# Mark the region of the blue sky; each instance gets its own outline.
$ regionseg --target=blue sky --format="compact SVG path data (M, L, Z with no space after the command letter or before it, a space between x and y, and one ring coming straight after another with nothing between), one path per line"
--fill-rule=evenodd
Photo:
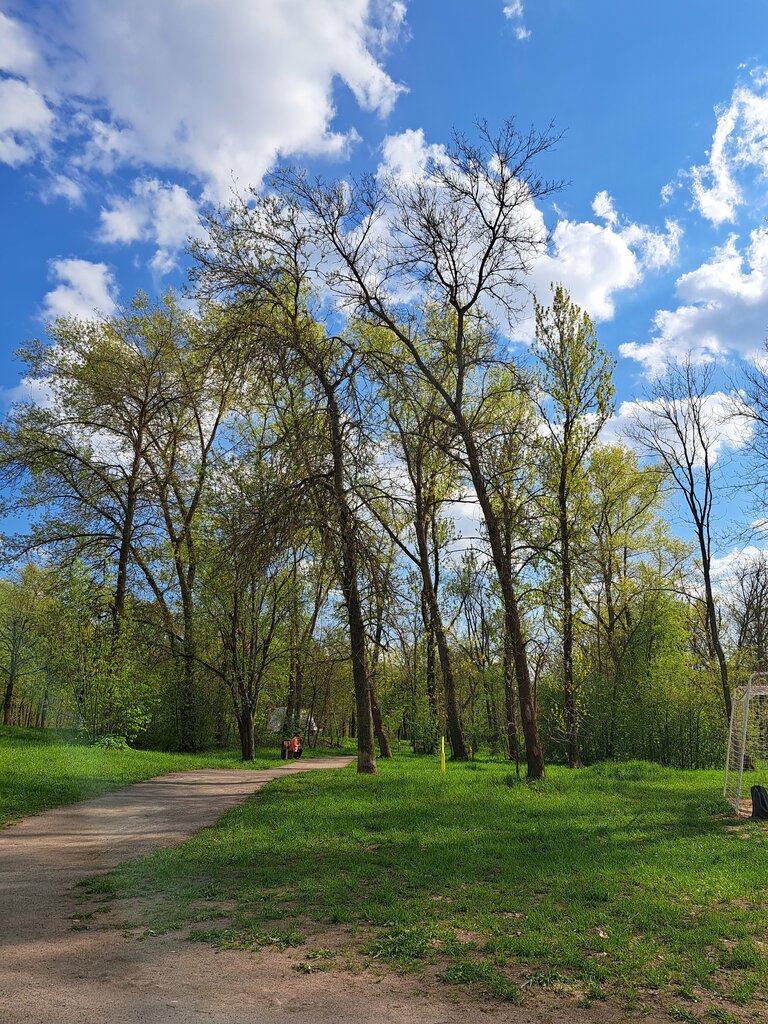
M11 355L21 341L40 332L46 315L110 309L140 286L153 293L184 280L183 240L195 227L201 202L225 200L231 181L259 183L279 158L295 160L331 177L388 165L415 166L431 148L448 142L452 127L468 131L481 116L494 125L513 115L522 128L554 121L564 137L547 160L546 171L569 184L541 211L552 234L551 251L534 275L538 289L561 279L597 320L601 341L616 354L619 426L662 358L692 350L696 357L717 360L725 381L739 361L759 349L768 331L768 233L765 228L768 149L768 4L763 0L665 0L632 4L606 0L257 0L133 0L128 4L91 0L0 2L0 187L2 198L0 381L7 402L20 378Z

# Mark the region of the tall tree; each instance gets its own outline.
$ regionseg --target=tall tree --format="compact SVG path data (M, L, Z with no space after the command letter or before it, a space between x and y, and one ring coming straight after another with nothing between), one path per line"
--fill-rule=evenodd
M385 182L373 179L325 185L289 171L275 182L283 202L299 202L315 240L315 249L328 255L314 267L323 284L387 338L387 345L404 351L426 385L436 393L461 442L468 474L483 514L494 565L498 576L513 653L530 778L543 777L544 767L522 621L513 570L505 550L501 525L493 503L493 482L488 476L474 426L475 415L481 406L483 373L501 358L504 344L497 334L495 311L502 309L513 318L521 303L521 289L533 258L544 250L547 241L532 204L559 187L535 172L536 159L555 143L552 131L520 133L510 121L495 137L481 124L478 145L456 135L453 146L415 176L391 176Z
M556 546L560 583L564 705L569 767L582 767L578 738L578 714L574 673L574 570L579 555L576 549L577 533L583 533L586 489L586 463L602 429L613 410L612 362L599 345L593 323L588 315L572 302L564 288L559 285L554 288L551 308L535 303L536 335L534 350L538 363L537 402L546 434L544 448L545 472L551 481L555 500Z
M652 384L629 432L632 439L647 454L658 459L666 469L687 510L695 532L704 586L704 599L709 643L718 663L725 713L730 719L731 697L727 662L720 635L720 628L712 579L712 521L715 498L715 466L720 442L718 416L711 402L713 367L709 365L695 365L689 355L684 361L668 363L665 370Z
M271 334L269 347L274 369L286 385L293 380L286 424L296 451L297 464L304 462L304 477L313 481L319 500L318 511L334 534L337 571L347 615L355 696L359 773L376 773L376 764L363 601L361 592L363 524L357 514L354 479L365 444L366 407L371 391L362 385L364 369L353 333L331 333L324 328L322 304L313 296L309 269L317 257L314 234L296 209L275 199L255 197L252 202L236 201L231 208L210 220L208 240L196 248L198 286L205 295L226 296L247 324L261 318ZM319 448L308 443L309 438L323 438ZM311 426L308 434L301 425Z

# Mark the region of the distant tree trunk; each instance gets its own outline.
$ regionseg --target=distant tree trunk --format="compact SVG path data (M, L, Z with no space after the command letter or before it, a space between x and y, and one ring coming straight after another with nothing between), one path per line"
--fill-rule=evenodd
M431 563L427 538L425 516L418 506L414 521L419 557L418 562L422 577L423 589L426 595L429 612L429 619L438 651L446 701L446 715L450 745L454 759L462 760L468 758L460 720L450 653L431 574ZM418 494L416 501L421 502Z
M425 631L426 687L427 696L432 722L437 722L436 683L435 640L429 605L429 598L424 588L422 588L421 601L422 615Z
M506 726L506 736L508 757L515 761L516 771L519 777L519 745L517 725L517 715L513 677L513 660L511 639L505 629L504 638L503 671Z
M4 695L3 706L3 725L7 726L11 725L11 721L13 702L13 698L17 675L13 665L9 669Z
M375 680L373 674L369 680L372 715L375 733L378 744L381 757L387 759L392 758L392 752L388 737L384 728L382 713L378 701Z
M47 719L49 695L48 687L46 687L43 694L37 717L36 727L41 729L45 728Z
M725 656L720 639L719 628L710 572L710 559L705 554L706 548L702 537L700 537L700 548L702 552L703 571L705 586L705 596L707 619L711 643L718 662L726 717L730 721L732 706L727 664Z
M565 706L565 718L567 738L569 768L582 768L578 738L578 727L573 668L573 646L574 624L570 538L567 510L566 467L563 459L558 490L558 521L560 536L560 560L563 603L563 671Z

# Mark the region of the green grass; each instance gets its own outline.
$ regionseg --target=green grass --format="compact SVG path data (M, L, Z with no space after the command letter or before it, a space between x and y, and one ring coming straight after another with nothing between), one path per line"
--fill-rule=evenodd
M74 744L53 731L0 727L0 827L20 818L52 807L85 799L155 776L187 769L204 768L255 768L276 767L281 764L277 750L258 750L256 761L244 765L236 751L188 755L128 749L114 750Z
M680 1019L723 1019L747 1006L763 1006L768 979L768 832L751 822L735 827L719 794L722 778L718 772L682 772L644 764L609 764L575 772L551 767L545 784L519 783L504 763L451 764L442 778L433 759L403 756L382 765L379 777L357 776L352 769L282 779L185 844L118 869L108 881L117 896L158 895L143 925L157 931L198 923L203 941L252 949L275 939L275 929L288 929L292 945L299 930L322 946L322 929L347 924L359 957L409 971L429 966L444 983L464 985L512 1001L540 988L563 990L583 1005L604 998L618 999L627 1009L661 1004Z

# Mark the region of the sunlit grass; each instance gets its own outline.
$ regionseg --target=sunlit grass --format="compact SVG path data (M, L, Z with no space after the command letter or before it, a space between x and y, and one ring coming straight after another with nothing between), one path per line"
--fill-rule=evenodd
M661 1000L689 1016L729 1007L733 1010L764 999L768 977L768 835L760 825L734 824L721 797L719 772L682 772L643 763L602 765L576 773L552 767L545 784L518 783L508 765L486 761L450 765L442 778L433 760L404 756L382 766L379 777L357 776L352 769L282 779L187 843L120 869L110 880L118 895L158 894L158 903L146 923L156 930L199 922L206 941L243 948L260 946L271 928L295 929L350 925L358 955L411 971L431 963L443 982L473 986L499 998L516 999L535 988L553 988L582 1003L611 996L630 1008ZM217 906L226 906L226 922L216 928Z

